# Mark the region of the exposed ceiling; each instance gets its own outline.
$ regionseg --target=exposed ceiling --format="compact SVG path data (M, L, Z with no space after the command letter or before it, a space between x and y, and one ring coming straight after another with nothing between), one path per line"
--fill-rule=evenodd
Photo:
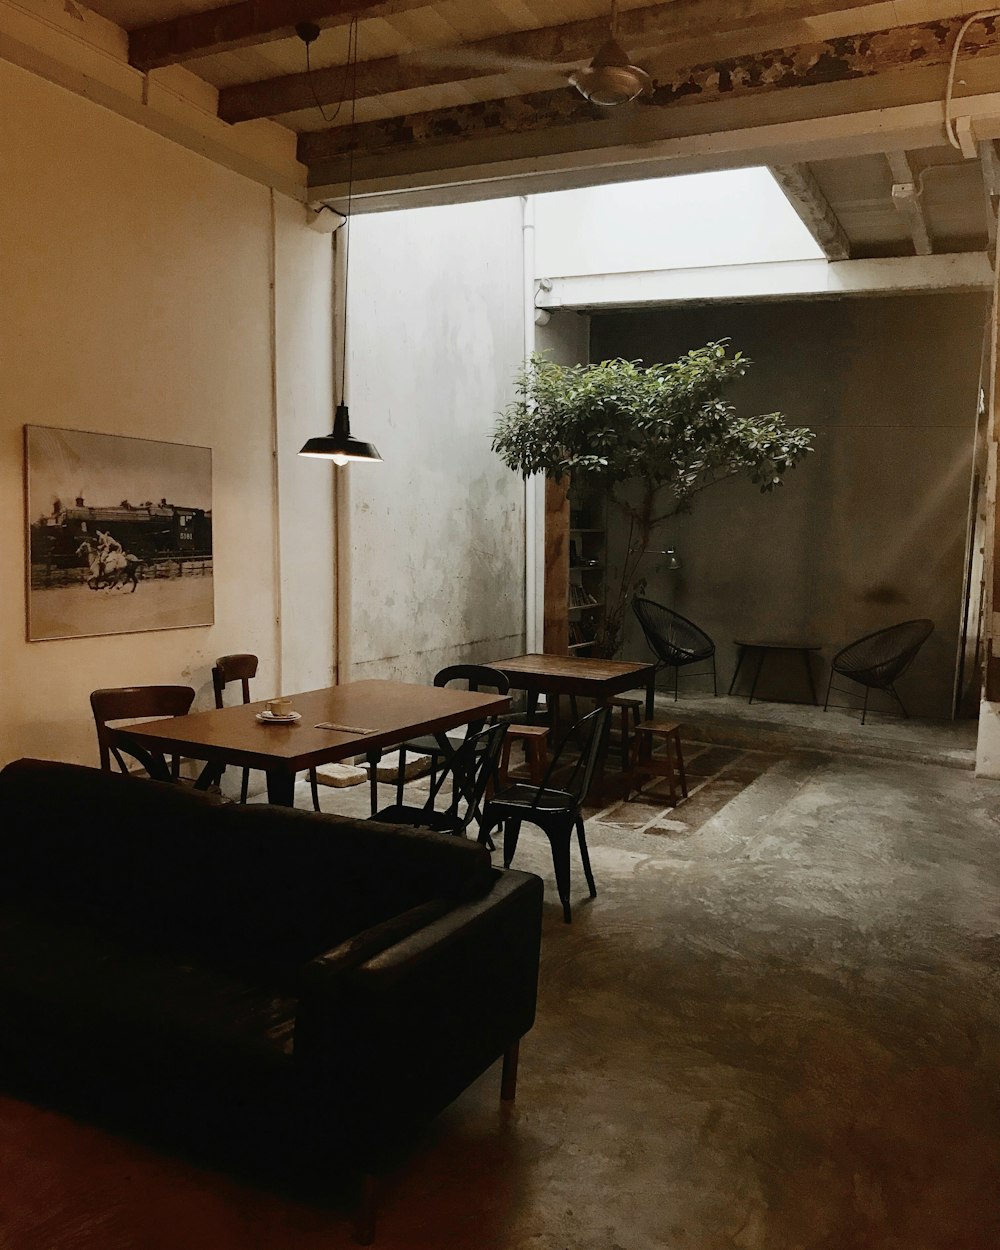
M236 129L266 118L294 133L313 199L336 201L343 193L352 151L356 189L371 207L389 206L400 190L432 200L447 185L479 185L478 195L508 193L530 176L540 189L748 163L770 163L832 259L980 249L993 242L989 198L995 191L993 138L1000 131L1000 18L981 19L965 32L956 94L976 115L965 132L966 156L946 143L941 107L949 57L969 4L945 0L753 0L620 0L617 34L623 47L655 80L651 94L611 110L593 105L568 84L566 74L587 64L608 33L610 0L248 0L218 8L205 0L89 0L89 7L127 31L129 63L153 77L166 66L180 65L217 91L218 117ZM347 67L351 21L357 17L356 125L352 126ZM304 20L322 28L310 50L312 73L306 74L305 46L293 29Z

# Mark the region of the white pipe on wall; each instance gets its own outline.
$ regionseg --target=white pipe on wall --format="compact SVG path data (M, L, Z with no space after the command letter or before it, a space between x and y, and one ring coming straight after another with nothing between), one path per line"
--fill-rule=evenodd
M274 687L276 694L283 694L283 644L281 550L281 508L279 458L279 425L278 410L276 294L277 244L277 221L275 191L271 189L269 195L269 322L271 437L273 508L273 584L274 606Z
M335 574L335 684L350 681L352 659L351 650L351 583L350 466L338 468L330 466L334 476ZM340 243L344 231L338 230L330 237L333 250L332 319L333 394L335 403L340 389L337 362L341 360L341 346L346 335L346 248ZM347 364L345 352L343 368L346 375Z

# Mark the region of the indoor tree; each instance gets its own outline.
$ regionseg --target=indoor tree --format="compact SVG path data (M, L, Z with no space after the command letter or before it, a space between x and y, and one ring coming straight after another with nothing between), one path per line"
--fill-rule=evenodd
M612 656L620 645L627 604L641 586L640 564L658 527L673 516L690 511L696 495L725 479L743 475L765 492L772 491L811 448L812 431L789 426L779 412L745 418L722 396L730 381L744 375L751 362L724 339L690 351L673 362L646 366L642 362L614 359L591 365L563 366L538 353L528 358L516 380L516 398L497 419L492 446L505 464L525 477L539 473L559 482L565 475L603 492L627 520L627 539L620 581L608 594L608 606L596 651Z

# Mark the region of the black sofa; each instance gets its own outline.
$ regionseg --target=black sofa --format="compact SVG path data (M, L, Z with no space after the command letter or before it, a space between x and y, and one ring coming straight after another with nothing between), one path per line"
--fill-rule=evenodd
M484 849L469 841L382 824L261 805L237 806L175 786L54 762L21 760L0 771L0 992L6 1007L0 1054L7 1085L48 1103L131 1127L220 1157L324 1171L341 1164L364 1175L357 1239L369 1241L374 1231L374 1177L395 1159L414 1133L503 1056L503 1097L513 1097L518 1041L534 1023L543 885L535 875L494 870Z

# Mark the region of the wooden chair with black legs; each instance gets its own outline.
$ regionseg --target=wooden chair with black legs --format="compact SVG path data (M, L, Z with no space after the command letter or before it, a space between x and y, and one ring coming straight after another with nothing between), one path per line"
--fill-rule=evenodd
M223 693L227 685L238 681L241 686L243 704L251 702L249 683L256 675L259 661L257 655L240 653L218 657L212 671L213 684L216 707L220 709L224 707ZM321 811L318 793L318 781L315 769L310 769L309 776L313 806L315 811ZM240 803L247 803L250 768L243 768L242 773ZM219 771L220 782L224 770Z
M379 811L369 818L464 837L468 826L479 811L488 788L495 780L508 726L502 722L489 726L470 736L447 757L431 783L427 800L422 806L394 804ZM450 799L446 808L438 811L436 803L450 778L452 782Z
M132 757L151 778L177 782L180 778L180 757L174 754L168 766L162 757L148 752L136 745L131 747L112 741L109 727L112 722L147 720L186 715L196 695L192 687L176 685L159 685L101 689L91 692L90 701L96 725L101 770L115 772L114 764L125 774L134 772L125 757Z
M517 784L499 791L486 802L480 837L484 841L495 827L503 825L503 860L505 868L510 866L516 849L522 822L527 821L541 828L550 842L558 891L566 923L571 923L570 884L570 846L574 829L577 834L582 863L591 898L597 894L587 847L582 809L592 782L599 757L606 744L611 708L605 705L597 708L568 729L553 757L541 787ZM567 757L577 739L583 744L580 754L570 767L568 776L554 784L555 779L567 766Z

